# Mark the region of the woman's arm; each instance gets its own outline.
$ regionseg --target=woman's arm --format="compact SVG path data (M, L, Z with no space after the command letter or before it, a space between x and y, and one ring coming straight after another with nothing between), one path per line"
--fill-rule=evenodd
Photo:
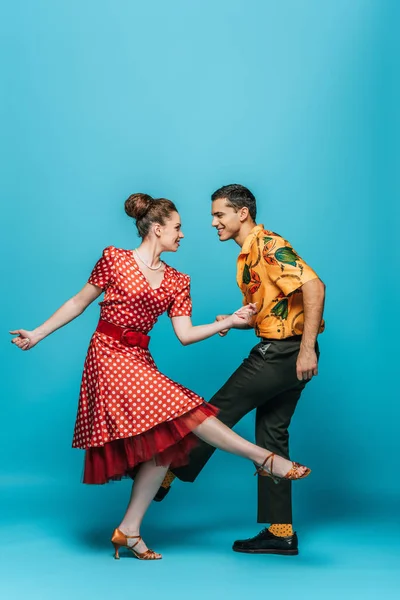
M66 302L47 320L42 325L31 331L20 329L10 331L11 334L17 336L10 341L21 349L26 350L33 348L36 344L56 330L62 327L83 313L87 306L100 296L103 291L100 287L87 283L80 292Z
M197 326L193 326L190 316L179 316L170 318L176 335L180 341L185 346L208 338L224 330L235 328L241 328L250 321L255 312L255 307L252 303L243 307L231 315L227 316L221 320L209 324Z

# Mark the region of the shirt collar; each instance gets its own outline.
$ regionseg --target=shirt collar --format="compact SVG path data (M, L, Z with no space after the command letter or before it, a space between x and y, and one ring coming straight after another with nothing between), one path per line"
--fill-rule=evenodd
M263 224L259 224L254 227L246 238L241 249L240 255L246 255L250 253L250 250L253 242L257 237L260 232L264 230L264 226Z

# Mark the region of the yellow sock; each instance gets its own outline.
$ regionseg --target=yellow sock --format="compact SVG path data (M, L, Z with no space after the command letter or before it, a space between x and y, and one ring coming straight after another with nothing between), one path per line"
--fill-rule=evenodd
M273 534L279 537L293 536L293 529L292 524L271 524L271 525L268 530Z
M165 488L169 488L173 481L176 477L170 470L168 470L161 485L161 487Z

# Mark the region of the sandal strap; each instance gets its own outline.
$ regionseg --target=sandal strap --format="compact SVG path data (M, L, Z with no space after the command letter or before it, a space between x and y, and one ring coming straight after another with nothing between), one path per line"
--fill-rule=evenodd
M270 464L270 472L273 477L273 471L274 459L276 455L274 454L276 453L272 453L272 456Z
M270 472L272 475L273 469L273 465L275 454L276 453L271 452L265 459L262 464L262 465L257 468L255 475L259 473L264 470L264 468L269 458L270 459L271 457L271 465Z
M288 472L286 473L285 478L288 479L295 479L299 478L297 475L297 473L299 469L301 466L299 463L295 462L292 461L292 465Z
M142 553L136 552L137 555L140 559L145 560L151 560L155 559L156 555L155 551L148 549Z
M142 541L142 537L140 535L138 536L125 536L128 538L138 538L137 542L131 546L128 546L133 549L134 548Z

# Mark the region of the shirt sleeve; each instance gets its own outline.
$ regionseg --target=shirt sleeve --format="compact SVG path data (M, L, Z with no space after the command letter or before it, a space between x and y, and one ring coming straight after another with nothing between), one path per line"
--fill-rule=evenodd
M316 272L310 267L306 263L284 239L280 238L273 240L274 244L272 245L268 238L264 238L265 244L263 254L267 273L272 282L287 296L294 292L307 282L318 278ZM266 247L269 243L270 247Z
M184 275L180 284L177 288L175 295L168 309L168 315L170 318L180 316L192 316L192 303L190 293L190 276Z
M104 249L102 256L97 262L93 269L91 274L88 280L88 283L94 285L103 289L104 290L108 288L113 282L114 274L114 268L115 248L111 246Z

